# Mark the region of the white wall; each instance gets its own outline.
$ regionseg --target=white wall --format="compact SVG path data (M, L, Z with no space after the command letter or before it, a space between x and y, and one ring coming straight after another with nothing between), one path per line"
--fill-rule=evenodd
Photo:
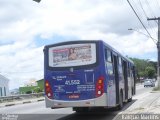
M0 75L0 97L3 96L8 96L9 94L9 79L5 78L4 76Z

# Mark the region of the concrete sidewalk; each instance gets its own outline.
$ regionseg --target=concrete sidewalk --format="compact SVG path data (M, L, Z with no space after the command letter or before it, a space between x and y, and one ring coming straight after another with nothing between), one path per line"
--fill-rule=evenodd
M130 113L147 113L160 114L160 92L151 92L150 94L136 101L132 106L128 108L125 112Z
M145 95L137 96L135 98L133 97L134 100L136 100L130 107L125 110L121 112L117 115L116 116L113 120L123 120L122 117L122 115L131 115L133 117L134 117L133 115L144 115L148 114L151 115L160 114L160 91L155 92L153 91Z
M6 102L0 103L0 108L3 107L11 106L21 104L25 104L35 102L44 101L45 98L44 97L41 97L37 98L32 98L28 99L18 100L10 102Z

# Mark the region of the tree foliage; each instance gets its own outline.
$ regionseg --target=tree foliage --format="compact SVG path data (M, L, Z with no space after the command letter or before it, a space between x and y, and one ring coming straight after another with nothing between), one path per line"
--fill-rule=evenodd
M148 78L152 78L156 76L155 75L156 71L154 67L150 66L148 66L147 68L146 66L145 72Z
M137 75L138 78L142 77L145 78L152 78L156 77L156 73L157 67L156 69L157 62L150 61L147 59L148 60L135 58L130 58L134 63L136 67Z

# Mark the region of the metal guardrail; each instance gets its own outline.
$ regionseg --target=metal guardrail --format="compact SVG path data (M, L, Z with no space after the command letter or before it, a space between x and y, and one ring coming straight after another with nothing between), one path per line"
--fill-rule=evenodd
M25 94L16 95L6 96L0 97L0 102L11 101L18 100L22 100L20 99L24 100L23 99L35 98L39 97L44 96L44 92L39 93Z

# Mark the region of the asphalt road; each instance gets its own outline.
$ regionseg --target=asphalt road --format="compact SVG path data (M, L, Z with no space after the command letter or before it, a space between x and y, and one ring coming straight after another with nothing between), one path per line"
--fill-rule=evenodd
M18 118L21 120L59 120L110 120L114 118L118 113L126 110L130 108L132 108L133 110L132 104L137 101L141 98L147 96L153 88L150 87L144 88L143 85L137 85L136 88L136 94L133 98L132 102L125 104L124 107L121 111L113 110L106 110L101 108L93 109L88 113L82 114L74 113L76 112L72 111L72 108L67 108L55 109L45 108L45 104L44 101L40 101L40 102L24 104L12 106L0 108L0 114L3 114L1 118L1 116L0 115L0 120L1 120L2 117L6 117L4 114L18 114ZM15 117L13 116L12 116L10 117Z

